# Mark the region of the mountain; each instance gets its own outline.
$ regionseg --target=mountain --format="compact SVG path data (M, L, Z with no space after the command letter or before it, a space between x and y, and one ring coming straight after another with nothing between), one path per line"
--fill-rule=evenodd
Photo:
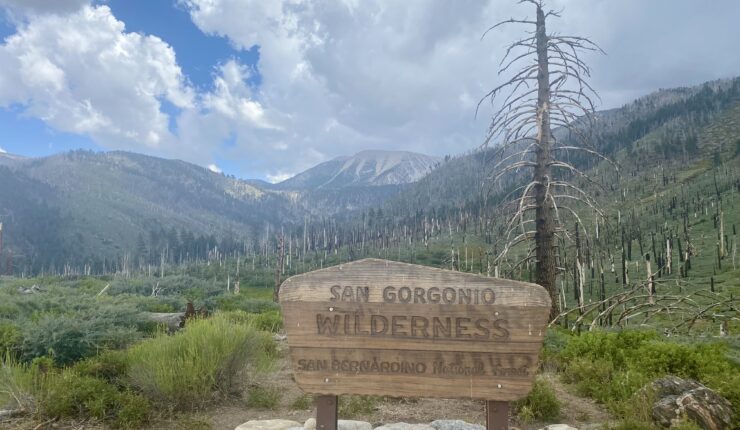
M260 252L275 245L275 232L282 230L301 238L304 225L316 235L310 242L328 243L324 226L333 225L336 231L353 232L351 228L372 218L374 224L393 222L391 217L406 217L431 212L442 213L494 205L506 188L491 189L489 180L492 157L491 149L458 156L445 161L423 155L405 152L368 151L327 161L279 184L237 179L188 163L123 152L98 153L78 151L41 158L26 158L0 153L0 213L6 251L13 251L16 271L60 270L68 264L78 268L88 264L95 271L131 265L158 265L162 259L178 261L239 252ZM623 176L637 176L673 165L678 171L701 160L707 166L714 160L733 160L740 152L740 79L729 79L687 88L658 91L617 109L597 112L592 142L596 149L620 163ZM585 171L596 167L600 159L572 154L570 161ZM516 188L516 178L509 178L505 187ZM569 139L561 132L555 131L559 139Z
M49 157L29 159L6 156L0 166L0 222L4 222L6 244L32 268L59 267L69 261L84 261L97 266L116 260L123 254L138 247L154 260L163 249L187 256L201 255L218 245L234 247L233 243L255 239L266 228L275 227L300 218L303 213L287 193L262 189L243 181L228 177L188 163L123 152L96 153L87 151L75 151ZM39 230L53 229L54 234L39 235ZM232 245L223 242L227 237Z
M622 175L636 176L645 171L671 166L681 171L698 160L718 158L728 160L740 153L740 77L707 82L698 86L659 90L618 108L596 112L590 140L595 149L619 163ZM490 166L495 165L493 148L454 157L443 163L428 175L391 197L384 205L384 212L405 216L423 211L437 211L441 208L490 205L500 198L504 189L493 189L488 179L492 174ZM602 162L600 158L573 152L569 161L584 171L595 167ZM568 136L561 130L553 130L556 137L567 142Z
M189 163L124 152L106 152L74 151L42 158L25 158L3 153L0 157L0 222L4 222L5 248L13 252L18 261L16 267L32 270L59 269L68 263L84 263L101 270L120 263L121 256L128 255L133 264L156 264L163 255L170 260L206 257L211 251L228 252L258 248L260 241L273 238L275 230L304 224L305 219L346 216L355 211L381 204L401 189L403 184L421 175L422 161L433 159L417 154L368 151L346 159L354 159L357 165L346 165L361 178L341 190L314 185L310 180L299 189L283 184L278 186L257 180L240 180ZM348 176L341 165L331 174L336 178ZM363 166L372 166L373 174L368 173ZM315 168L311 173L301 178L315 177ZM326 172L326 162L318 170Z
M354 155L338 157L320 164L278 184L279 189L297 189L301 190L334 189L351 187L399 185L416 182L432 170L440 162L439 158L416 153L401 151L391 151L370 150L360 152Z

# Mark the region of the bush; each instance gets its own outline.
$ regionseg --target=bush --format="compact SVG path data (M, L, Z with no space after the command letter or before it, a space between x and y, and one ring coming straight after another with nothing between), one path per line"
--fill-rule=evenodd
M91 417L103 420L115 408L118 395L116 388L97 378L79 375L71 370L67 369L60 371L51 371L39 376L39 385L35 394L38 404L38 412L43 417Z
M0 361L0 409L7 407L10 409L17 409L31 412L35 406L33 397L34 379L27 365L23 365L14 360L11 355L7 359Z
M227 296L220 296L216 298L213 304L218 310L225 311L234 311L238 310L250 313L263 313L263 312L279 310L279 305L270 300L254 299L247 298L242 295L229 295Z
M313 407L314 399L310 394L302 394L291 403L291 408L295 410L308 410Z
M652 423L635 420L631 418L627 418L613 426L610 425L606 427L609 430L655 430L655 426Z
M248 397L247 404L251 407L262 409L268 409L272 410L276 409L280 401L281 395L280 391L278 389L269 387L251 386L247 391Z
M283 326L282 317L280 311L272 310L257 314L237 310L235 311L221 311L220 314L234 324L248 324L261 331L273 332L277 332L281 330Z
M270 336L246 324L235 324L223 315L217 314L211 318L192 321L184 330L172 336L161 334L155 338L139 343L127 351L129 367L126 379L154 402L168 408L180 410L201 407L213 400L215 394L225 395L234 391L241 372L248 366L253 370L262 370L268 368L277 352L274 342Z
M59 365L71 364L81 359L94 355L100 350L109 349L117 349L125 347L140 337L135 328L135 312L131 309L115 309L110 306L103 306L94 311L90 310L89 314L64 314L44 313L40 315L36 321L31 321L23 326L23 341L22 348L24 357L27 361L37 357L50 356Z
M349 396L342 396L339 403L338 412L340 416L344 416L352 418L369 415L375 412L382 397L367 395L351 395Z
M557 419L560 414L560 403L552 386L547 380L539 377L535 379L533 387L526 397L518 401L513 404L513 410L520 420L525 423L535 421L552 421Z
M0 322L0 358L5 357L8 355L16 356L20 352L22 343L22 335L20 329L11 323Z
M73 366L74 370L80 375L100 378L109 382L119 384L125 375L128 368L128 364L125 351L107 351L95 356L84 360L77 363Z
M563 369L564 381L575 384L580 394L588 396L607 405L612 412L622 417L630 416L634 408L630 400L639 389L653 380L670 374L699 381L728 399L736 411L740 406L740 366L728 359L727 345L719 343L685 344L665 341L653 332L627 330L613 333L601 332L591 332L569 338L567 346L557 355Z
M73 369L58 369L50 366L52 360L44 359L37 359L30 365L9 361L4 362L0 372L0 393L4 393L15 401L17 407L42 419L62 417L89 419L93 418L111 423L122 428L139 428L148 418L150 411L149 402L139 395L126 391L120 391L113 385L101 379L89 376L81 375Z
M253 314L251 321L255 328L264 331L272 332L276 332L280 331L283 327L283 322L282 317L280 312L276 310L273 310L258 314Z

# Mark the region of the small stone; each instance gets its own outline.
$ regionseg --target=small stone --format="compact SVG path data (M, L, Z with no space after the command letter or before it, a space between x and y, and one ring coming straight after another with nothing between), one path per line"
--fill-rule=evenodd
M303 427L304 430L315 430L316 426L316 421L314 417L307 419L304 424Z
M375 430L437 430L429 424L411 424L402 422L398 423L387 424L375 428Z
M338 420L338 430L373 430L372 426L369 422L350 420Z
M539 430L578 430L577 428L570 426L566 424L553 424L547 426Z
M468 423L462 420L435 420L430 425L437 430L485 430L485 427L481 425Z
M271 420L252 420L245 423L235 428L235 430L287 430L294 427L302 427L301 424L295 421L280 419L273 419Z

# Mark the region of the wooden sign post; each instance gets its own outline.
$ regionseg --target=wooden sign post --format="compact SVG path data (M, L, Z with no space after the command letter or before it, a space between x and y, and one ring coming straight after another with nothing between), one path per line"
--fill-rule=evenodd
M487 401L487 429L508 429L508 402L522 398L531 390L550 310L550 298L545 289L538 285L376 259L366 259L295 276L286 280L279 291L295 380L303 391L319 395L317 402L317 430L336 430L338 394L351 394L483 399Z

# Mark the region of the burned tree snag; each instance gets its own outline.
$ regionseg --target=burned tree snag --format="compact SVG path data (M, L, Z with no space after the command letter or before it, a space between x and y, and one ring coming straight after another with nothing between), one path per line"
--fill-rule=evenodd
M518 197L505 203L513 213L508 219L504 236L500 241L504 248L493 263L497 266L503 263L512 249L523 243L531 244L523 260L512 262L512 271L534 258L536 271L535 282L546 288L551 297L553 317L557 315L558 291L557 284L558 238L572 240L568 217L582 226L586 242L590 241L576 205L587 207L597 214L596 235L598 239L598 218L605 218L592 196L582 189L582 184L599 185L570 161L569 153L581 151L616 165L595 150L591 144L589 135L594 109L593 97L598 97L586 80L591 70L580 58L582 51L602 51L594 43L583 37L548 34L546 24L547 17L559 17L559 13L554 11L544 12L543 0L523 0L519 3L526 3L536 6L536 20L512 18L498 23L487 30L484 35L502 25L521 24L535 27L526 37L509 45L500 65L499 75L513 73L512 77L486 94L478 105L478 109L484 100L490 100L494 111L483 146L496 145L495 157L499 160L491 168L490 181L494 183L506 177L521 178L520 171L528 171L529 182L518 188ZM553 135L553 128L561 129L565 135L558 139ZM511 73L512 66L522 66L519 70Z

